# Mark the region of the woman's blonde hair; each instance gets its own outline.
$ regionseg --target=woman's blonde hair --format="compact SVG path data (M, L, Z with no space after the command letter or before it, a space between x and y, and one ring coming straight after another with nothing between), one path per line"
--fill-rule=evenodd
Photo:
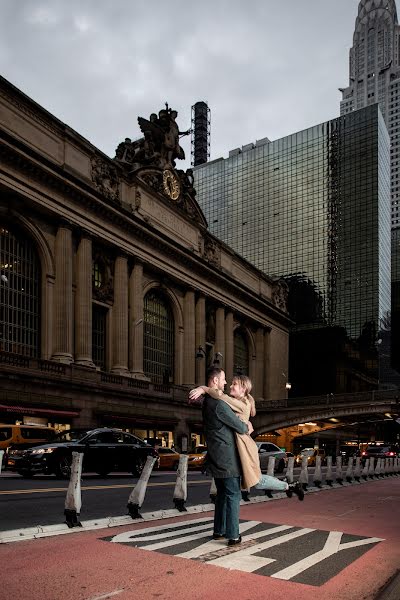
M250 416L254 417L256 414L255 402L253 397L251 396L252 384L251 380L248 376L242 375L234 375L232 379L232 383L236 382L244 388L244 397L248 399L251 405Z
M248 376L244 375L240 375L238 374L233 376L232 381L233 382L238 382L244 389L245 396L249 396L251 392L252 388L252 384L251 380Z

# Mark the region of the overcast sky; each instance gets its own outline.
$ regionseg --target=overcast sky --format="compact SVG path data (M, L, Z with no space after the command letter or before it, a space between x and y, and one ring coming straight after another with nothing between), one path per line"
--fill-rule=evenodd
M228 154L229 150L267 136L273 140L338 116L341 96L337 88L348 86L348 52L351 45L359 0L167 0L0 0L0 72L9 81L112 158L116 147L126 137L140 137L136 116L146 117L164 107L165 102L178 111L178 123L182 131L190 127L191 105L200 100L206 100L211 110L211 160ZM190 166L190 138L184 138L181 143L189 160L179 166Z

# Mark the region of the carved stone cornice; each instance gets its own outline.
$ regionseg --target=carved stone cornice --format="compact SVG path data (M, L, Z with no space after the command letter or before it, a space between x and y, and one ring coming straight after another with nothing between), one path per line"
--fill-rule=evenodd
M91 178L96 188L105 198L114 202L118 202L120 196L119 191L120 179L118 175L116 167L111 163L106 161L99 156L93 155L91 159Z

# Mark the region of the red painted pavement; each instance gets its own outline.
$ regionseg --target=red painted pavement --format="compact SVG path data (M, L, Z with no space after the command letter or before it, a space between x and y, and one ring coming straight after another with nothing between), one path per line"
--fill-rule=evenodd
M400 477L384 480L307 495L302 503L295 498L242 506L241 518L331 531L336 530L352 534L385 539L320 587L316 587L218 567L199 562L103 541L99 539L135 529L145 528L195 518L193 514L183 517L122 527L70 534L36 540L0 545L1 577L0 600L85 600L108 597L117 600L207 600L215 598L219 600L309 600L315 597L319 600L373 600L382 586L400 567ZM208 515L203 512L198 518Z

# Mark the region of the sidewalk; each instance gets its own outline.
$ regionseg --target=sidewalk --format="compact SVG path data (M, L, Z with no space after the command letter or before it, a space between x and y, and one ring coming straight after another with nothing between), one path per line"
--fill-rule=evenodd
M101 600L114 597L120 600L188 600L229 599L308 600L317 593L319 600L342 598L349 600L400 600L400 580L396 576L400 563L400 477L307 494L304 502L291 499L243 504L241 510L242 545L227 549L226 541L211 541L213 511L186 513L163 519L105 528L0 545L0 558L4 566L2 581L5 598L18 598L24 600ZM385 592L381 590L392 579Z

